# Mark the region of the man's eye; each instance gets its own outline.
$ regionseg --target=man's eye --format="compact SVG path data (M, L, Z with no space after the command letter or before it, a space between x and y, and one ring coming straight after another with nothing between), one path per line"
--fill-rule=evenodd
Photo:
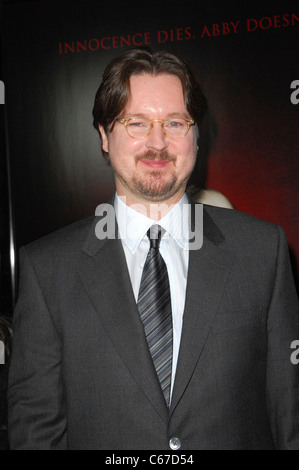
M132 127L136 127L140 128L144 127L148 127L148 123L145 121L129 121L128 124L128 126L132 128Z
M171 121L166 122L166 127L175 128L179 128L185 125L184 124L182 121L177 120L173 120Z

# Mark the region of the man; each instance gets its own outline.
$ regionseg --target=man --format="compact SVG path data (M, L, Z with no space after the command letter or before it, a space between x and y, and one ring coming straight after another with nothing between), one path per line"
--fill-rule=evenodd
M193 203L184 192L195 162L200 127L206 106L204 97L186 65L177 57L165 52L152 53L146 50L131 50L109 63L97 94L93 113L94 124L100 133L105 158L111 163L115 175L116 193L113 203L116 217L116 236L105 237L97 216L81 221L22 248L19 298L14 317L14 336L9 389L9 418L10 440L12 449L159 449L163 450L214 449L299 449L299 386L298 369L291 361L291 343L299 337L298 303L292 278L285 238L281 228L234 210L205 206L203 212L203 245L196 250L189 240L191 232L200 238L202 227L196 216L201 205ZM185 219L183 209L186 205L192 209Z

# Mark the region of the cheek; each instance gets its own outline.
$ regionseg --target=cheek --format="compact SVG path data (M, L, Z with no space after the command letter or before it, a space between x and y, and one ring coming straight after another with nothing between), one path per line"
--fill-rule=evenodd
M192 169L194 165L196 160L197 150L197 142L192 140L185 148L183 152L181 154L181 158L182 166L186 168L187 170Z
M129 138L131 137L121 139L115 138L111 136L108 143L110 157L114 157L120 160L132 158L142 152L144 144L140 141Z

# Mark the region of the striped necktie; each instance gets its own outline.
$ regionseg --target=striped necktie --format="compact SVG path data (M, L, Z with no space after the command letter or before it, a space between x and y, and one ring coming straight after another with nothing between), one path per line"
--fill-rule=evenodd
M171 369L172 371L172 317L170 291L167 269L166 265L160 253L159 248L161 237L161 226L155 225L148 230L147 235L150 241L150 248L144 265L137 304L144 327L145 333L149 348L167 405L170 406Z

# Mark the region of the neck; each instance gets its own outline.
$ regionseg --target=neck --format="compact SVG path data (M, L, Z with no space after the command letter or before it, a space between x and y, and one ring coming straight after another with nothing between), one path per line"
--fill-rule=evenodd
M141 197L133 196L117 190L118 195L123 202L128 206L135 210L152 219L157 221L163 218L179 201L184 194L184 190L176 194L172 197L166 200L156 201L149 201Z

